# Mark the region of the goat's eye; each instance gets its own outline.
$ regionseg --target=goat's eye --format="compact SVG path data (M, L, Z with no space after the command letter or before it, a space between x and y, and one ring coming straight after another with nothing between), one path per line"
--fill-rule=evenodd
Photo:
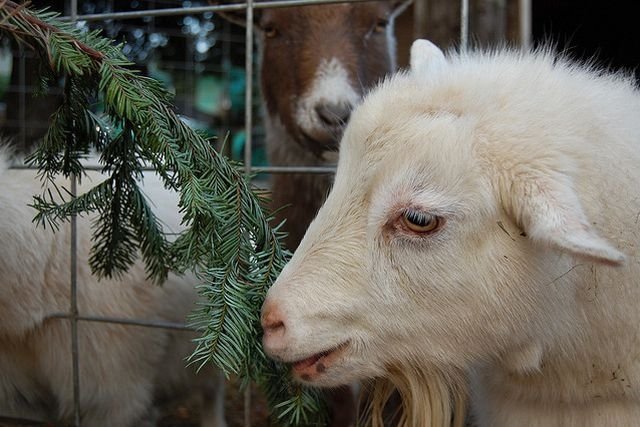
M379 19L376 23L374 27L374 31L378 33L380 33L385 31L389 23L390 22L386 19Z
M433 232L437 230L441 226L442 220L440 217L427 213L414 210L406 210L402 215L401 220L403 225L409 230L416 233L425 234Z
M262 29L266 38L273 38L277 36L278 32L276 28L272 25L265 25Z

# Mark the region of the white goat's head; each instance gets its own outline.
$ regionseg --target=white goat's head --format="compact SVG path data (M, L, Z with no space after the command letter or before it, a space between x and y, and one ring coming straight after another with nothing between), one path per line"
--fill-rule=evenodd
M624 256L594 232L583 211L570 176L575 163L563 153L561 144L546 144L536 137L564 138L562 129L548 129L534 115L512 126L508 105L503 112L491 110L506 102L499 88L492 92L483 82L496 76L459 75L455 80L450 77L455 65L447 62L440 51L428 42L418 41L412 48L412 72L395 76L367 96L363 104L356 109L343 137L335 186L292 259L270 291L263 308L264 346L269 356L293 364L294 377L311 385L330 386L388 374L390 367L428 365L440 370L467 368L471 362L486 360L545 336L571 333L573 287L555 286L551 293L548 286L573 266L576 258L613 265L622 264ZM517 369L535 369L539 360L534 347L517 360ZM531 66L548 67L548 61L541 60Z

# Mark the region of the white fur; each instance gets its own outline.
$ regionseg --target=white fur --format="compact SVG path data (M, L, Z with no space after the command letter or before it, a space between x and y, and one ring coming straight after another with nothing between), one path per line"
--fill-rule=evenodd
M327 386L389 374L388 367L417 366L447 372L463 370L470 374L473 420L480 426L633 426L640 420L640 309L640 265L638 216L640 211L640 98L632 78L599 72L544 53L501 52L456 54L436 67L428 66L427 57L411 59L424 72L395 75L370 94L353 114L342 141L334 187L289 264L269 292L265 306L281 315L284 327L265 338L265 349L272 357L292 363L348 342L347 348L306 383ZM435 234L418 236L403 228L400 218L405 209L418 210L440 217L444 224Z
M428 40L418 39L411 45L410 68L413 75L417 77L421 75L428 77L430 73L435 72L436 68L446 66L446 61L443 52L436 46Z
M296 108L296 120L299 126L307 132L312 134L316 129L324 127L315 111L315 107L324 103L341 104L352 107L357 103L360 98L358 91L353 86L353 82L349 79L349 74L342 63L337 58L323 59L319 65L312 83L309 90L298 100Z
M42 190L33 170L7 169L7 153L0 151L0 277L0 415L53 420L70 420L73 414L72 366L69 320L49 318L52 313L69 312L70 254L68 225L64 224L58 232L36 226L32 221L36 211L28 206L34 194L40 194ZM143 421L153 421L152 400L156 395L201 390L206 407L202 425L209 427L225 425L220 405L222 396L216 390L219 381L216 372L205 370L196 377L193 368L185 368L185 358L193 350L192 333L101 323L80 322L78 328L82 426L90 427L109 426L138 426ZM79 218L78 223L78 304L80 314L182 323L191 311L196 300L195 277L172 275L161 288L147 281L143 263L136 263L120 280L112 279L97 280L90 272L87 259L92 242L89 218ZM168 231L180 231L176 194L166 191L157 177L148 175L143 188ZM80 187L81 192L102 179L98 174L91 174ZM68 188L68 183L58 182Z

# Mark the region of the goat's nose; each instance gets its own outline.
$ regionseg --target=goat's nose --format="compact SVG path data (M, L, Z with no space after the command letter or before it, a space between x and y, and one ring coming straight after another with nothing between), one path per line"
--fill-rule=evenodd
M324 125L333 127L344 126L349 119L352 108L351 104L343 103L322 103L315 106L315 110L320 120Z
M275 303L268 299L265 303L263 307L261 319L261 323L264 333L265 342L268 340L276 340L281 339L284 335L286 330L284 317Z

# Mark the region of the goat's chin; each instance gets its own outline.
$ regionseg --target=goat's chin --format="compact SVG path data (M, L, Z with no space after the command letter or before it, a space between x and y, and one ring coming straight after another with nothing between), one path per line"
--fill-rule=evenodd
M376 364L369 359L366 360L353 355L347 344L344 348L339 347L333 351L322 353L292 364L292 375L295 380L306 385L317 387L324 387L328 388L351 384L358 381L378 376L384 372L384 368L376 369Z
M309 131L301 128L297 130L295 140L303 149L307 150L320 160L327 161L328 158L336 158L341 137L341 132L332 134L328 134L322 131Z
M312 376L303 375L299 376L295 374L293 376L294 380L308 386L324 388L334 388L355 383L364 379L368 379L372 376L366 372L362 372L357 370L358 365L346 363L330 367L324 372L320 374L316 373Z

